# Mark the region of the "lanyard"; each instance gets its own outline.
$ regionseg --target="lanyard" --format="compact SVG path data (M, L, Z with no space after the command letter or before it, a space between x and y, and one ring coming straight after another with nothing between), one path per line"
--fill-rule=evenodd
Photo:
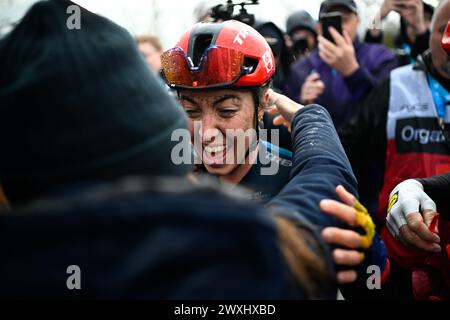
M412 56L412 51L410 45L406 44L403 44L399 47L405 51L405 55L408 57L410 64L414 64L415 63L415 59Z
M444 120L446 116L446 107L450 105L450 92L443 87L436 79L429 74L428 75L428 81L436 108L438 115L441 120Z

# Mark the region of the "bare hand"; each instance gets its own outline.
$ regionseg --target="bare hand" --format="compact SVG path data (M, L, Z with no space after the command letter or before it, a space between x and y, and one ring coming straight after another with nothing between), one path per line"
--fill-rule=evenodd
M394 0L394 6L395 6L394 10L398 12L412 28L416 36L425 33L427 29L424 18L424 8L422 0Z
M381 6L380 8L379 15L379 16L381 20L385 19L388 14L392 11L395 11L396 7L394 3L396 1L394 0L385 0Z
M325 86L324 82L320 80L320 75L317 73L311 73L306 79L301 89L300 101L305 104L309 104L314 103L317 98L323 93L325 89Z
M328 227L323 229L322 236L327 243L337 245L348 249L333 249L333 258L336 264L348 266L357 266L361 264L364 259L364 254L356 250L362 248L366 249L364 243L367 243L364 238L371 235L363 236L356 232L351 230L344 229L333 227ZM346 222L349 226L354 227L360 225L358 221L355 205L358 203L355 197L351 194L342 186L337 186L336 191L342 203L332 200L322 200L320 203L320 209L324 212L339 219L340 220ZM343 284L354 282L357 278L357 273L353 270L346 270L337 273L337 279L338 283Z
M304 106L297 103L293 101L287 97L281 94L277 93L271 89L268 91L269 97L269 102L271 105L268 109L268 113L273 115L277 114L278 116L273 119L273 124L277 126L282 125L286 126L290 132L291 127L291 123L293 118L297 111L304 107Z

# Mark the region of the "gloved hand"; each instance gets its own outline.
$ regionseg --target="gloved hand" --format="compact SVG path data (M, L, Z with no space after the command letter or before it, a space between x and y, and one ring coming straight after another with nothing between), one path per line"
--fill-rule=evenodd
M389 198L389 202L387 220L387 227L391 234L400 242L407 246L430 252L439 252L441 249L439 245L440 239L437 234L429 230L430 225L436 213L436 205L432 199L424 192L422 184L418 181L413 179L409 179L397 185L391 193Z

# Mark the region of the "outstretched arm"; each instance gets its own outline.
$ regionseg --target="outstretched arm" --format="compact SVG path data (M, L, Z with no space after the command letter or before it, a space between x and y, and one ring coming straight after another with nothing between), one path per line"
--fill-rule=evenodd
M354 195L357 191L357 183L346 155L343 149L329 114L323 107L316 105L311 105L298 109L292 117L292 112L297 104L288 98L282 95L275 94L273 98L281 114L287 122L291 124L294 155L290 181L274 199L268 205L285 208L290 212L294 211L299 213L311 223L320 227L333 226L343 226L343 223L332 217L322 213L319 207L319 202L324 199L333 199L338 200L335 190L336 186L341 185Z
M338 265L356 267L363 263L363 255L356 250L368 250L366 262L380 266L381 270L385 272L387 260L385 249L378 236L374 235L374 225L369 215L357 206L356 198L351 194L356 194L357 185L352 170L327 111L321 107L316 105L301 107L296 111L294 102L286 97L280 95L276 95L271 98L276 102L278 110L281 114L279 120L283 120L285 125L291 125L292 129L294 152L292 178L288 185L268 204L285 209L284 214L293 220L306 221L315 225L321 229L325 228L322 233L323 240L332 245L338 245L342 249L335 249L332 255L334 263ZM339 283L352 283L357 277L356 271L348 270L337 272L337 279ZM366 234L362 235L349 228L363 226Z

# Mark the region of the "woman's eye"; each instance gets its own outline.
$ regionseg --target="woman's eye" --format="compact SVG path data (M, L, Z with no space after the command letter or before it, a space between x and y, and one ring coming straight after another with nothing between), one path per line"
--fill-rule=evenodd
M185 109L185 111L187 114L189 118L195 118L199 116L200 114L201 113L197 110L191 109Z
M235 115L236 111L237 110L231 109L222 109L224 110L220 110L220 115L224 117L231 117Z

